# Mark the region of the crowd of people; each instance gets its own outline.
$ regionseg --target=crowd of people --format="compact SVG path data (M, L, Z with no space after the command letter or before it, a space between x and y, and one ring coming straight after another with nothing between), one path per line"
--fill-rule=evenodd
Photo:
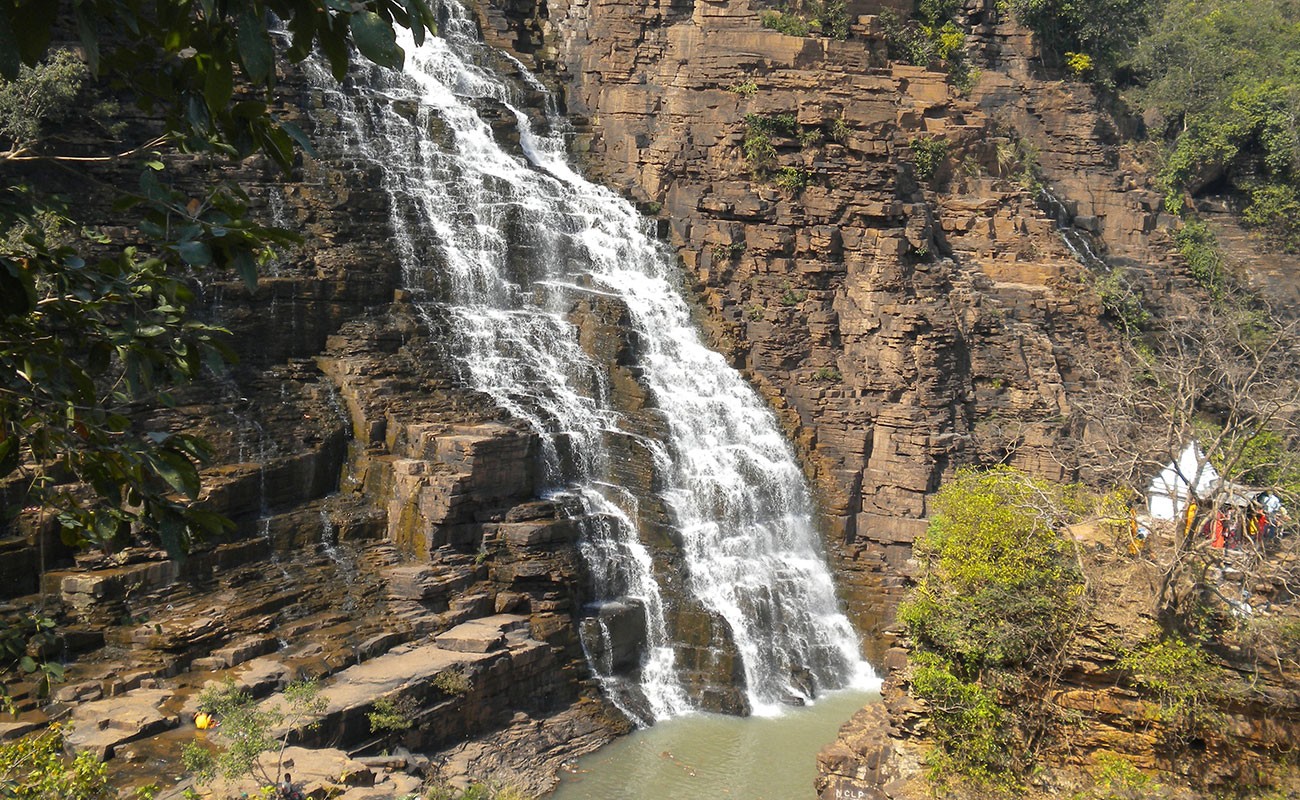
M1286 514L1280 498L1270 491L1263 491L1243 502L1219 504L1206 517L1201 525L1201 532L1209 541L1211 547L1221 549L1239 549L1250 543L1263 548L1281 536ZM1196 503L1191 503L1187 511L1187 531L1194 523L1197 511Z

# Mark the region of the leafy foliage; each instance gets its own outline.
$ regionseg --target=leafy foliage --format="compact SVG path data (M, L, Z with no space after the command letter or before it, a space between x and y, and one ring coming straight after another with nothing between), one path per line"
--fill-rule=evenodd
M282 20L291 35L286 57L297 62L318 48L340 79L348 69L352 45L374 63L398 67L403 58L391 26L410 26L418 43L435 25L425 0L380 0L322 5L312 0L182 0L163 4L134 0L87 0L74 4L0 0L0 148L0 165L47 161L78 171L95 164L134 163L139 170L138 188L123 191L97 183L93 172L83 172L87 184L118 195L118 209L136 220L115 238L81 228L58 198L6 175L0 183L0 481L16 482L28 492L25 504L57 517L69 542L110 548L127 533L148 534L179 554L193 538L222 529L225 521L195 506L206 445L192 437L138 427L129 412L139 404L167 404L173 388L223 364L230 352L220 343L224 331L193 319L191 278L196 270L232 271L251 284L274 246L290 245L297 237L248 221L248 198L235 186L218 182L199 192L181 190L169 176L167 155L186 153L237 160L258 153L289 170L300 147L311 148L301 130L272 113L268 100L277 78L268 25L272 14ZM105 85L162 122L161 132L133 145L115 140L120 131L104 127L97 142L81 141L71 154L51 131L75 108L94 103ZM55 26L77 31L85 63L67 51L47 51ZM248 91L235 92L236 70Z
M448 694L457 696L467 694L472 687L470 679L465 673L459 670L451 669L437 673L432 682L435 687Z
M1107 83L1125 54L1142 33L1145 20L1150 8L1160 0L1009 0L1008 5L1018 20L1038 34L1044 61L1053 66L1070 65L1069 56L1074 55L1073 65L1081 65L1080 56L1086 57L1095 77Z
M1223 265L1215 237L1203 221L1193 219L1187 221L1175 235L1176 245L1186 261L1191 276L1216 300L1222 300L1224 296L1225 280Z
M62 679L64 671L62 664L42 658L41 654L55 649L59 642L54 619L38 612L28 612L6 619L0 625L0 668L8 670L16 669L22 674L36 676L38 696L45 697L49 695L52 684ZM8 706L12 703L7 686L0 685L0 704Z
M410 729L413 725L412 714L415 710L413 702L407 697L397 701L384 697L375 701L372 711L367 713L367 717L372 733L389 732L398 732Z
M883 30L890 59L919 66L930 66L936 63L943 63L959 89L967 90L973 83L975 76L965 56L965 32L955 23L954 16L960 5L950 0L921 0L912 19L904 19L891 9L884 9L879 17Z
M1216 702L1225 696L1223 671L1212 664L1204 650L1194 641L1175 638L1148 641L1122 656L1117 665L1120 670L1130 673L1137 684L1156 695L1160 705L1159 717L1175 735L1189 734L1209 728L1221 727L1224 721Z
M1100 300L1104 314L1119 325L1129 337L1137 336L1151 326L1152 316L1145 306L1141 293L1132 286L1122 269L1116 268L1105 274L1097 276L1094 287Z
M773 180L778 187L795 192L802 191L809 183L809 174L805 169L789 166L785 166L778 169Z
M474 782L462 789L457 788L448 784L436 784L428 788L424 796L426 800L532 800L531 796L511 785L492 782Z
M915 547L924 569L912 595L900 606L899 616L914 641L922 648L938 654L968 678L988 669L1024 666L1033 669L1055 652L1082 608L1082 580L1073 561L1069 544L1056 528L1066 521L1076 519L1085 510L1085 502L1058 486L1033 479L1009 468L999 468L984 472L964 471L943 487L934 499L935 512L924 540Z
M921 137L911 141L910 146L912 151L917 177L923 181L928 180L934 176L939 167L947 157L951 146L947 140L936 137Z
M0 83L0 140L7 141L12 149L27 149L39 140L49 127L67 119L75 109L74 102L90 73L81 61L71 50L59 50L52 53L48 61L34 67L22 66L15 80Z
M63 729L57 722L43 731L11 742L0 744L0 797L11 800L112 800L117 797L117 791L109 786L107 767L91 752L82 752L69 761L63 755Z
M1005 790L1014 787L1016 783L1012 770L1010 734L1005 713L994 694L975 682L963 680L956 675L951 664L933 653L923 652L913 658L910 674L912 691L929 705L931 725L937 748L928 758L930 781L940 784L957 775L987 788Z
M1057 655L1085 610L1082 579L1069 541L1058 530L1093 507L1092 499L1074 489L1033 479L1010 468L961 472L938 492L926 537L914 546L923 567L916 588L899 607L898 616L911 640L911 691L928 703L937 747L930 757L930 778L938 784L957 778L990 790L1007 791L1017 787L1024 759L1016 726L1024 723L1012 708L1032 701L1019 696L1026 681L1049 678Z
M1097 769L1093 776L1096 783L1096 789L1091 796L1099 800L1136 800L1160 795L1164 787L1152 779L1123 757L1111 752L1103 751L1094 755Z
M1300 62L1294 56L1300 49L1300 8L1287 0L1167 0L1153 16L1150 29L1137 46L1131 62L1137 85L1128 92L1129 99L1160 120L1156 132L1170 143L1162 175L1172 193L1195 192L1216 185L1241 194L1245 201L1243 216L1286 248L1300 247L1300 141L1296 121L1300 113Z
M813 34L841 40L847 39L849 23L845 0L800 0L779 11L764 11L760 16L760 22L763 27L775 30L786 35L805 37Z
M311 720L324 712L326 703L318 695L319 687L314 681L299 681L288 684L283 691L283 702L273 707L257 703L247 691L238 688L229 677L224 683L208 687L200 694L199 707L219 719L222 739L228 743L214 751L194 742L187 743L181 755L186 770L194 774L200 783L206 783L218 776L234 780L250 775L263 786L273 786L282 772L283 752L293 732L298 728L315 726ZM268 752L276 752L275 761L262 757ZM284 732L276 736L276 729Z

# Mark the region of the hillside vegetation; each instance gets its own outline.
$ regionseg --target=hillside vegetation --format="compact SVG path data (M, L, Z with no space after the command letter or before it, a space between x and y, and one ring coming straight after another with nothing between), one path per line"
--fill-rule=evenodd
M1016 17L1039 33L1045 64L1061 67L1115 91L1132 112L1141 115L1161 182L1178 209L1183 196L1217 192L1233 196L1244 219L1288 251L1300 248L1300 44L1300 4L1292 0L1010 0Z

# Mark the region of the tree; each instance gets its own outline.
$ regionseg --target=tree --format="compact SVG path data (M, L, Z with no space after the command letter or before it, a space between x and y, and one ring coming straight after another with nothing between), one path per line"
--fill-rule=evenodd
M1300 111L1300 62L1294 56L1300 48L1300 11L1291 0L1167 0L1153 16L1149 32L1138 43L1130 66L1138 81L1125 95L1156 121L1154 133L1169 145L1162 176L1172 194L1196 193L1211 185L1243 196L1243 217L1289 250L1300 247L1300 139L1296 134Z
M195 154L217 160L238 160L257 153L288 171L299 149L311 150L305 134L272 110L278 60L299 61L319 50L340 80L348 69L353 47L379 65L398 67L405 56L395 42L394 25L410 27L418 44L436 25L426 0L163 0L76 0L0 0L0 112L0 196L0 489L19 492L25 505L57 519L68 542L110 548L128 532L151 536L179 555L194 537L220 531L226 521L194 504L200 489L199 468L209 453L203 441L179 432L143 429L133 412L144 404L168 404L174 388L222 366L231 354L222 341L224 330L194 319L192 277L201 270L231 270L251 285L272 248L294 242L292 233L260 225L248 218L248 198L238 186L220 183L198 190L182 186L172 178L172 155ZM89 184L115 195L128 230L116 238L83 229L62 201L42 191L33 168L75 170ZM91 106L110 92L157 118L156 125L137 141L117 141L121 131L105 126L94 140L64 141L52 128L73 104ZM113 163L138 170L137 186L103 185L93 168ZM278 55L269 30L272 14L288 29L289 45ZM52 48L51 41L75 35L80 49Z
M92 752L82 752L70 761L64 759L62 727L56 722L40 732L0 745L0 796L9 800L113 800L118 792L109 786L107 768ZM141 792L136 796L152 796L152 792Z
M1095 78L1107 83L1139 36L1143 33L1147 14L1154 0L1010 0L1010 7L1018 21L1037 33L1040 52L1044 62L1052 66L1066 65L1069 54L1086 55Z
M1198 445L1194 462L1177 467L1178 476L1186 486L1203 486L1210 467L1222 478L1196 501L1191 520L1177 519L1169 548L1149 553L1159 573L1153 611L1167 631L1185 631L1193 627L1206 598L1217 590L1205 575L1216 559L1208 540L1199 533L1205 521L1242 500L1241 484L1272 492L1297 509L1300 463L1295 450L1300 441L1300 351L1295 340L1295 325L1225 284L1222 300L1204 302L1187 295L1170 296L1146 333L1128 341L1124 357L1108 367L1108 377L1097 376L1094 395L1079 402L1075 413L1082 435L1073 458L1084 466L1085 481L1126 488L1131 497L1144 497L1151 480L1170 464L1177 464L1190 443ZM1251 555L1251 569L1266 569L1266 554L1256 549ZM1294 548L1295 537L1288 537L1286 546ZM1187 512L1187 502L1181 503L1179 513Z
M924 538L914 546L922 567L915 587L898 611L912 645L910 680L913 693L928 703L937 749L929 758L931 779L940 783L956 775L986 787L1011 790L1043 723L1036 712L1058 678L1064 647L1087 613L1084 577L1072 542L1063 533L1063 527L1091 508L1090 498L1072 489L1037 480L1009 467L984 471L966 470L944 485L933 500L934 513Z
M232 781L251 776L261 787L273 787L283 772L284 752L292 736L301 729L313 727L327 705L318 695L320 687L313 681L292 682L285 687L282 702L273 705L257 703L248 692L237 687L231 678L222 683L210 686L200 694L199 708L214 715L219 722L218 737L221 742L215 752L195 742L188 743L181 754L186 769L194 774L201 784L219 777ZM263 756L274 752L274 760Z

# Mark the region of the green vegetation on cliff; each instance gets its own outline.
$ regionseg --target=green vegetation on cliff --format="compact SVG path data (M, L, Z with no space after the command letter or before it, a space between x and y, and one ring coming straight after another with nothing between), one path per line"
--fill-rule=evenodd
M244 190L223 181L185 186L172 167L174 156L201 157L213 166L259 154L287 171L307 141L302 131L273 111L276 62L269 25L273 15L283 21L292 39L285 56L298 62L318 48L338 79L347 72L353 46L373 62L396 67L403 60L392 26L410 26L419 41L435 24L424 0L321 4L310 0L253 0L156 3L91 0L74 4L0 1L0 486L13 513L32 507L43 521L56 519L68 543L112 549L131 535L148 538L180 553L194 537L222 530L225 522L196 505L207 447L192 437L132 422L132 410L171 403L174 389L224 365L223 330L193 318L195 276L236 274L252 285L273 247L293 242L296 236L252 222ZM114 202L126 223L111 235L82 226L68 198L52 195L39 169L75 174L73 182ZM150 121L129 131L109 123L65 139L59 123L86 108L104 108L107 97L135 103ZM55 33L78 36L78 49L50 47ZM96 171L121 166L131 180Z
M935 495L933 518L924 539L915 548L923 568L915 590L897 612L914 646L911 680L913 692L928 703L937 747L930 757L931 778L941 783L955 777L1004 790L1016 784L1028 761L1023 744L1030 738L1016 731L1034 726L1032 696L1049 680L1059 652L1087 608L1072 543L1061 534L1061 526L1078 518L1087 505L1080 494L1006 468L962 472Z
M985 471L961 471L936 494L930 527L914 548L922 567L915 588L898 610L910 644L907 689L923 706L928 781L953 796L1053 793L1062 788L1040 770L1044 763L1086 763L1084 790L1071 796L1096 800L1162 789L1154 779L1116 753L1132 753L1129 730L1110 739L1104 730L1141 728L1135 739L1156 753L1156 767L1168 773L1168 764L1188 765L1179 778L1207 794L1221 795L1231 781L1232 797L1274 797L1297 778L1286 735L1230 717L1272 696L1300 666L1292 605L1294 543L1282 543L1256 553L1215 551L1161 529L1145 540L1136 538L1120 493L1099 497L1078 488L1035 479L1005 466ZM1241 571L1242 598L1265 591L1272 600L1247 611L1218 569Z
M1086 76L1116 90L1133 111L1145 117L1152 140L1159 146L1160 177L1179 208L1181 194L1212 191L1236 195L1243 218L1287 249L1300 248L1300 58L1300 6L1291 0L1011 0L1010 7L1018 19L1038 34L1045 64L1070 67L1075 76Z

